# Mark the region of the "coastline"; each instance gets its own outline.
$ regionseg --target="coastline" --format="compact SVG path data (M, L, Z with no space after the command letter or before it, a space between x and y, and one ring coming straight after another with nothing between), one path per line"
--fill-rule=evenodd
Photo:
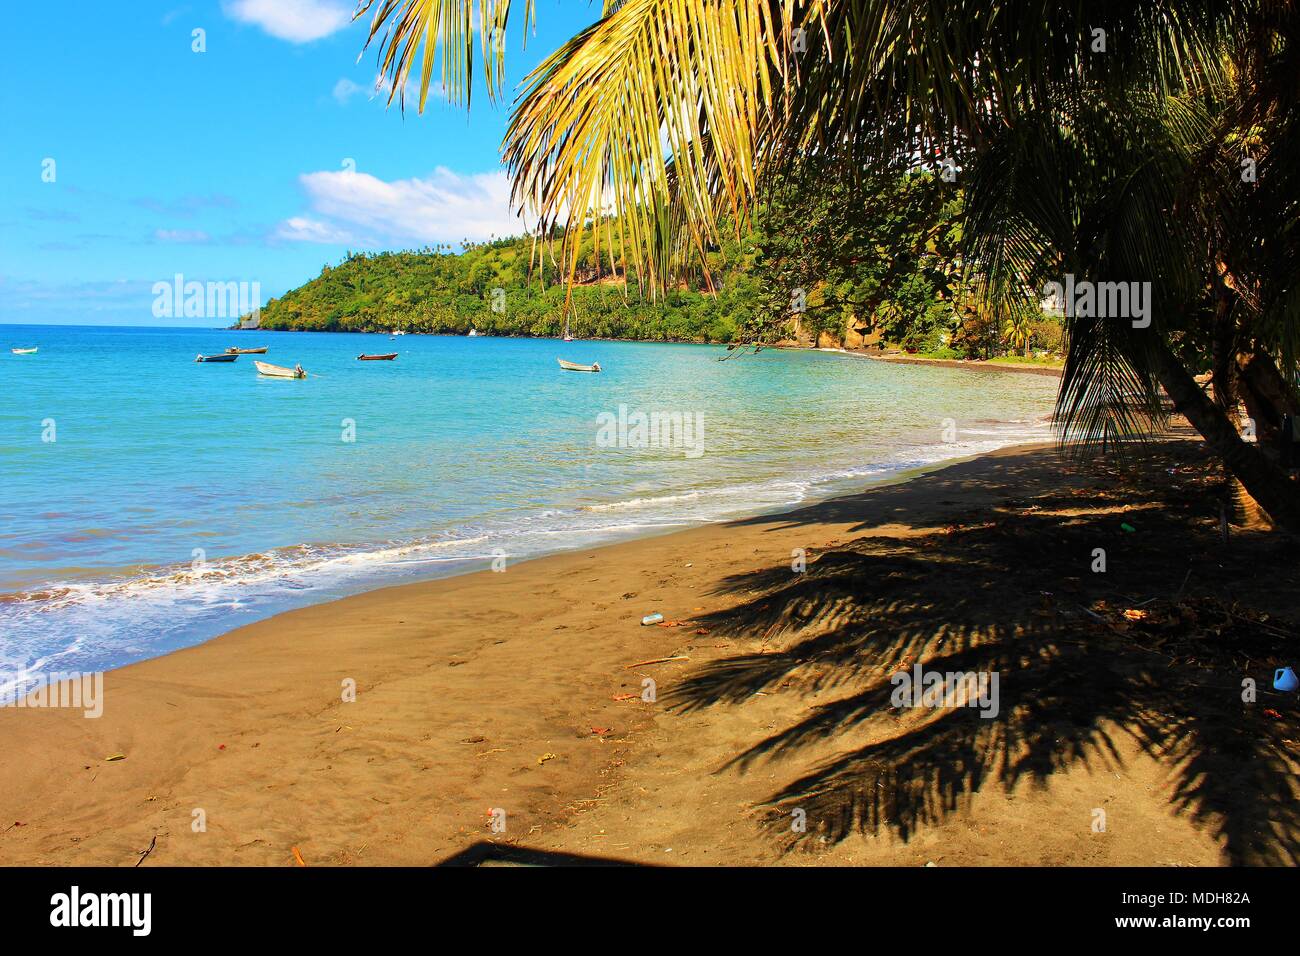
M904 353L885 353L862 349L822 347L810 347L802 350L809 350L837 354L851 355L877 361L908 365L925 365L983 371L1007 371L1043 375L1060 378L1063 373L1063 368L1059 366L1036 365L1015 363L1001 363L996 360L983 361L959 359L941 359L908 355Z
M463 341L443 336L408 341L403 363L356 366L351 357L374 347L344 346L337 335L306 333L300 338L267 334L258 342L320 373L320 381L270 392L250 369L197 373L214 411L175 416L188 444L225 425L221 409L227 401L254 409L204 471L204 483L219 492L188 501L182 484L130 521L133 534L120 533L108 515L59 514L30 533L58 542L29 571L12 554L1 570L0 626L15 639L0 650L0 694L16 672L112 668L202 642L256 618L398 582L422 580L489 565L501 551L512 562L570 547L590 547L674 528L784 509L855 490L884 475L1048 435L1049 380L1013 380L953 435L939 433L948 390L963 394L951 410L971 409L986 389L970 376L923 376L773 352L759 357L793 380L810 381L824 372L839 383L793 405L796 391L783 386L777 402L764 401L778 375L737 375L735 365L713 363L721 348L598 343L589 350L619 354L609 377L575 378L556 371L551 342ZM683 388L693 409L707 408L711 395L730 395L710 424L711 436L793 422L800 426L770 453L751 443L741 454L681 463L583 447L604 413L625 400L653 409L666 379ZM428 474L416 450L447 443L447 435L493 430L492 420L460 405L458 382L470 378L476 391L518 381L515 365L537 370L537 393L547 396L532 418L543 425L537 459L560 455L573 472L511 463L516 438L495 443L476 488L453 496L454 479L405 488L400 474ZM873 435L892 429L878 420L821 446L861 379L898 380L921 400L908 405L914 418L937 423L933 434L919 427L872 444ZM134 351L171 375L168 388L192 387L196 367L172 362L174 352L219 351L227 337L207 330L142 328ZM307 392L360 424L360 433L337 440L307 403L278 404L280 396ZM400 396L416 384L429 403L443 403L456 414L439 414L437 430L421 424L421 410L398 416ZM103 481L96 496L121 508L137 507L131 483ZM298 494L311 485L307 462L327 462L339 480L316 493ZM23 510L41 514L43 495L60 493L64 478L55 473L53 486L33 481ZM119 379L96 364L88 374L116 389ZM781 419L782 403L818 413ZM256 435L253 422L265 413L274 435ZM255 496L242 491L250 475L265 476ZM755 395L752 414L735 396L735 379L741 392ZM123 342L92 333L87 348ZM187 521L167 522L172 497ZM197 544L205 552L201 571L188 559ZM367 460L379 462L379 481L367 479ZM157 460L149 466L180 470L184 463ZM83 347L80 333L71 333L64 347ZM117 467L145 468L127 455ZM297 477L285 481L279 458ZM492 507L475 504L486 491ZM565 417L563 430L546 424Z
M1016 363L1002 363L997 360L941 359L909 355L905 353L887 353L862 348L832 347L775 343L762 347L782 351L842 354L898 364L927 365L971 370L1006 371L1061 377L1062 366L1035 365ZM717 341L674 339L644 339L594 337L584 337L581 341L676 345L690 345L723 348L732 343ZM262 331L295 333L309 331L320 333L388 336L389 333L377 331L343 330L264 329L253 327L232 326L227 330L254 332ZM562 338L551 336L517 335L502 336L491 333L479 333L481 337L494 338L540 339L564 343ZM466 337L463 333L443 332L404 332L403 335L427 336Z
M16 825L0 834L0 857L7 863L132 865L155 837L149 865L229 864L292 865L295 846L310 865L438 863L490 851L498 844L645 862L922 863L944 845L945 862L975 862L996 843L1000 856L982 862L1220 863L1215 837L1172 811L1159 781L1167 768L1130 741L1117 740L1118 767L1107 772L1104 788L1130 818L1162 829L1169 839L1155 848L1138 832L1099 844L1084 826L1020 846L1017 834L1030 826L1050 832L1064 792L1084 816L1097 800L1093 770L1083 765L1060 768L1048 793L1030 778L1017 785L1014 809L1000 789L968 793L962 813L936 821L910 840L884 833L822 842L816 858L787 855L781 840L765 837L761 817L777 774L767 767L755 775L733 759L783 719L823 704L825 672L801 695L761 688L708 703L679 695L749 662L779 662L789 621L735 628L734 616L765 593L757 574L791 580L791 554L803 548L810 567L846 542L904 542L963 525L1005 499L1087 483L1046 446L1017 446L788 512L711 525L523 562L500 574L489 571L385 588L271 617L194 647L107 673L103 717L90 721L69 710L0 709L0 803ZM811 767L868 732L858 728L789 759ZM641 627L640 618L654 611L685 627ZM890 586L894 573L862 580L864 595ZM488 827L495 808L507 812L504 835ZM657 702L641 701L646 677L657 683ZM998 602L990 620L1022 612ZM342 701L346 681L356 681L356 702ZM815 617L820 629L834 624L833 614ZM953 583L955 607L967 600Z

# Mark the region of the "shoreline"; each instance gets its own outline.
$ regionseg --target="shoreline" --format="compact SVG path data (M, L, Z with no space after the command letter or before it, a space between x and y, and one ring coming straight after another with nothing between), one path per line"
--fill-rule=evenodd
M775 343L762 345L766 349L794 352L816 352L851 355L885 362L957 368L969 370L1006 371L1061 377L1063 370L1061 366L1001 363L997 360L941 359L909 355L905 353L886 353L863 348L833 347ZM633 339L590 337L574 340L578 342L612 342L636 344L688 345L724 348L734 343L690 340ZM388 332L376 331L342 330L264 329L233 327L227 331L268 332L375 335L390 336ZM565 342L562 338L550 336L516 335L503 336L480 332L478 337L513 339L533 339ZM405 335L465 338L465 334L449 332L404 332Z
M1061 366L1036 365L1013 363L999 363L997 359L991 360L941 359L907 355L903 353L891 353L875 352L865 349L836 348L830 347L810 347L811 350L834 354L842 354L896 364L937 366L982 371L1005 371L1043 375L1060 378L1064 372Z
M635 525L633 530L613 532L593 528L586 533L593 539L577 544L560 544L526 554L506 554L510 566L577 551L605 548L700 528L776 515L824 503L847 494L854 494L912 479L937 470L1008 448L1032 446L1038 442L1019 440L997 448L976 451L964 450L955 456L922 463L901 463L869 476L824 481L825 487L811 487L806 498L773 506L746 507L708 518L680 520L668 527L655 523ZM431 583L481 572L493 562L492 553L415 560L429 569L405 574L387 570L382 562L348 580L325 582L317 595L306 593L307 603L290 604L259 617L215 631L192 642L158 651L150 656L113 665L102 672L109 673L210 643L239 628L267 621L292 612L351 598L388 588ZM183 572L183 567L159 566L150 568L145 580L162 580ZM259 555L293 551L303 546L296 544L262 548ZM27 594L48 593L56 588L44 586L14 593ZM374 553L363 548L348 554L359 556Z
M1213 865L1223 853L1213 836L1170 809L1160 782L1167 768L1130 742L1115 740L1120 772L1106 776L1107 803L1135 830L1102 843L1090 841L1087 824L1061 832L1059 801L1078 802L1082 820L1101 797L1087 766L1061 767L1047 791L1027 777L1013 808L999 790L968 793L962 813L933 821L912 837L831 835L814 857L792 856L764 832L762 806L777 783L819 767L837 751L871 742L870 727L816 737L817 747L764 761L757 776L734 760L782 723L827 703L826 668L717 698L717 677L783 661L793 619L764 617L771 587L803 586L792 574L791 554L806 553L809 573L835 567L847 542L891 549L934 545L1006 501L1075 486L1090 501L1097 495L1046 446L1015 446L797 509L533 559L508 568L388 587L276 615L199 645L107 673L103 717L92 721L68 710L0 709L0 804L17 825L0 834L0 856L8 863L132 865L156 837L148 865L292 865L295 846L310 865L425 864L468 859L499 844L638 862L891 864L1021 862ZM972 591L969 611L962 582L945 571L941 615L957 626L970 612L1013 623L1036 592L1014 601ZM867 574L852 592L899 607L889 594L918 573L900 565ZM642 627L641 616L656 611L681 627ZM829 607L811 620L819 632L837 625ZM505 810L505 833L490 829L495 810ZM1152 826L1165 835L1158 848L1141 836ZM656 702L642 701L647 678L659 688ZM928 644L913 653L927 659L941 649ZM1028 827L1041 839L1028 845L1019 837Z

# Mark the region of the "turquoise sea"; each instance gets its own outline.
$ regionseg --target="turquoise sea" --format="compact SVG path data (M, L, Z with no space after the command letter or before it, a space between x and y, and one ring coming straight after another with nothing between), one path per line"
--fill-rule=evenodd
M732 358L723 347L639 343L141 328L0 326L0 687L19 673L104 669L189 646L272 613L383 585L473 570L550 552L792 506L860 488L899 471L1046 437L1057 380L1045 376L887 364L839 354L771 350ZM636 447L638 415L658 412L695 425L690 436L664 428L670 447ZM241 356L234 364L197 364L194 357L232 347L269 346L266 356ZM308 369L307 380L273 380L257 376L253 358ZM559 358L602 365L599 375L560 371ZM400 352L395 362L357 362L358 353ZM12 355L13 347L40 347L36 355Z

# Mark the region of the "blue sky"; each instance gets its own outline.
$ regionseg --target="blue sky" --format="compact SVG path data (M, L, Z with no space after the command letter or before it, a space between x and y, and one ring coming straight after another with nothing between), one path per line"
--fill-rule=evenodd
M259 283L263 300L298 286L352 249L399 249L523 231L508 205L508 184L498 150L508 118L506 104L493 105L478 90L468 113L431 94L424 115L387 107L375 92L376 50L361 55L367 23L349 21L355 0L195 0L191 2L72 0L42 13L66 23L0 32L0 246L0 323L154 324L152 286L182 273L186 281ZM525 48L521 17L511 24L507 60L509 95L531 67L598 15L599 5L580 0L537 0L538 23ZM193 51L195 29L202 29L205 52ZM213 325L212 319L165 324Z

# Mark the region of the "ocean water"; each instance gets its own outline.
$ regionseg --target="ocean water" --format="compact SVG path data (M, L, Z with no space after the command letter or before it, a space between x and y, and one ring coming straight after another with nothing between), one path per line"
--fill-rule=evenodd
M536 555L792 506L860 488L903 470L1046 437L1057 380L1052 377L888 364L838 354L774 351L728 359L722 347L638 343L202 330L0 326L0 688L22 673L105 669L189 646L272 613L384 585L466 571ZM676 415L692 429L660 429L661 446L644 447L638 414ZM234 364L196 364L194 357L231 347L269 346L266 356L241 356ZM271 380L256 375L253 358L308 369L307 380ZM603 366L599 375L562 372L556 357ZM356 362L358 353L399 351L395 362ZM14 356L10 348L32 346L38 355Z

